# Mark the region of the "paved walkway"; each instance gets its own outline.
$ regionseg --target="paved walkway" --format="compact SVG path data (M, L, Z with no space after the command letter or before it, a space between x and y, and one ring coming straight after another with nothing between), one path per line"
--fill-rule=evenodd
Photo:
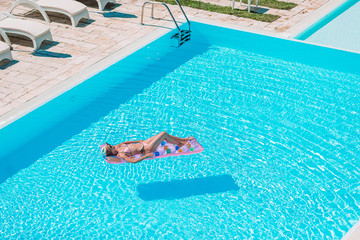
M16 61L0 66L0 118L13 112L35 97L45 92L116 51L124 48L131 43L160 27L173 27L173 22L153 20L147 17L145 22L152 25L139 25L141 8L144 1L128 0L117 0L118 4L111 5L104 11L98 11L96 0L81 0L88 6L91 20L81 22L80 27L71 28L70 19L58 14L49 15L52 21L49 25L55 42L43 44L39 52L32 52L32 44L30 40L12 37L13 48L12 53ZM305 18L315 10L331 0L286 0L298 4L298 6L289 11L283 10L269 9L268 13L277 14L282 17L273 23L266 23L248 19L198 10L185 7L185 11L190 17L194 16L223 22L256 30L263 30L278 33L284 33L291 27ZM45 23L39 13L20 6L13 11L15 16ZM0 11L6 11L14 0L1 0ZM156 16L169 18L165 9L158 7L155 12ZM231 6L231 0L206 0L217 4ZM179 10L174 6L170 6L176 17L180 15ZM237 1L236 7L240 6ZM151 15L149 10L147 16Z

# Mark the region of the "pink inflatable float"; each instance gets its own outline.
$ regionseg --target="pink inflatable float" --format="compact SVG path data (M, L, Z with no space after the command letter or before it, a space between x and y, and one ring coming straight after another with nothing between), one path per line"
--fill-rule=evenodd
M147 160L159 158L163 158L171 156L188 155L202 152L204 149L197 141L196 139L191 139L193 140L188 141L185 145L180 148L176 145L164 141L159 145L154 153L154 156L145 159L143 160ZM114 164L127 163L123 158L120 158L116 156L103 156L104 160L110 164ZM133 159L137 159L143 156L144 155L138 154L130 157ZM100 148L101 148L105 145L101 145Z

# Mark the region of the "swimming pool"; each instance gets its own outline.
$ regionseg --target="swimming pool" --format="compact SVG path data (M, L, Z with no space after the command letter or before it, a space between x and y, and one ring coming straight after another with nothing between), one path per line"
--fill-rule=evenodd
M317 22L295 37L296 39L303 40L314 43L321 44L337 48L351 51L360 52L360 47L359 43L360 39L360 19L359 15L360 7L360 0L348 0L328 14L321 19Z
M353 53L193 22L193 39L179 48L171 48L171 32L1 130L0 144L5 147L0 156L2 182L0 186L0 238L77 238L81 237L106 238L189 238L268 238L341 238L359 218L359 119L360 55ZM139 164L111 165L105 163L99 153L99 145L106 141L114 143L124 140L146 138L162 130L181 136L194 135L205 148L201 154L146 161Z

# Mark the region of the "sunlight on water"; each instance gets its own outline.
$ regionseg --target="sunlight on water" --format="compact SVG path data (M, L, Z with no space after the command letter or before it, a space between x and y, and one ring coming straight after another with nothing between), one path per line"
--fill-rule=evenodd
M341 238L359 217L360 203L359 183L360 95L360 76L317 68L232 49L212 46L208 51L191 59L150 86L126 103L121 105L93 124L0 185L0 238L18 237L22 239L53 238L107 238L202 239L255 238L268 239L291 238L299 239L328 238ZM99 151L99 145L106 141L113 143L135 139L145 139L163 130L178 136L194 135L205 149L201 154L146 161L133 165L129 164L111 165L103 161ZM160 186L173 192L168 194L151 195L148 190ZM220 182L215 189L208 190L204 187L214 183L213 178ZM124 87L137 88L129 83Z

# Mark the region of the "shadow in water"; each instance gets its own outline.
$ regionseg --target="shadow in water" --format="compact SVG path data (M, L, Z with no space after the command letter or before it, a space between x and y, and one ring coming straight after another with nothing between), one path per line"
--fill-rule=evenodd
M100 13L105 17L110 18L137 18L137 16L136 15L123 13L117 12L102 12L104 13Z
M202 178L189 179L185 180L179 180L168 182L159 182L144 184L139 184L137 187L138 193L140 198L145 201L149 201L161 199L171 200L184 198L192 196L210 194L220 193L230 191L236 191L240 189L235 182L231 175L220 175L218 176L214 176Z
M69 54L59 53L55 52L39 50L36 51L31 54L38 57L43 57L60 58L68 58L73 57Z

